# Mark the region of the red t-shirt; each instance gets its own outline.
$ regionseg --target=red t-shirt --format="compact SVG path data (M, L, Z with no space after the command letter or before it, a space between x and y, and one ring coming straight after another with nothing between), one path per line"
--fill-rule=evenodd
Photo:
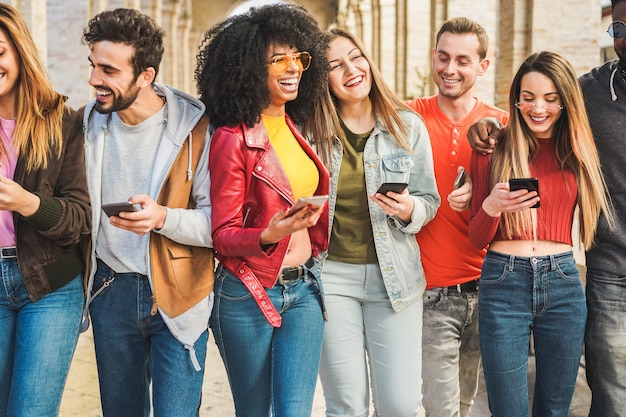
M479 278L485 251L472 246L468 238L469 210L458 213L451 209L446 199L452 189L458 166L464 166L469 175L470 160L472 153L467 137L467 132L470 126L481 118L494 116L504 124L508 123L508 113L495 107L477 100L473 109L460 123L452 123L437 105L437 95L426 98L417 98L407 103L423 118L428 130L432 147L435 175L442 203L434 219L424 226L416 236L421 252L421 256L427 282L427 288L442 287L459 284Z
M577 198L577 184L573 173L568 170L562 171L557 163L554 146L549 139L541 139L539 152L530 166L532 176L538 178L539 186L540 206L537 210L537 239L566 243L572 246L572 230L573 216ZM483 201L491 192L489 184L489 172L490 156L473 153L471 165L473 186L473 195L471 207L472 216L469 227L469 236L472 243L476 248L483 248L493 241L507 240L501 232L499 226L501 217L490 217L482 208Z

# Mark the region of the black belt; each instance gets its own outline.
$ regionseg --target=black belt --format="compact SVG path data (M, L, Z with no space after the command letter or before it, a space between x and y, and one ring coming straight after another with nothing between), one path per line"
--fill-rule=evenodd
M296 266L283 267L280 271L276 282L279 284L284 285L289 282L300 279L305 276L307 272L314 264L314 260L311 256L306 262Z
M12 259L17 257L16 249L15 245L11 247L4 247L0 248L0 258L3 259Z
M478 279L464 283L446 287L448 291L453 291L461 293L473 292L477 292L479 288L479 279Z

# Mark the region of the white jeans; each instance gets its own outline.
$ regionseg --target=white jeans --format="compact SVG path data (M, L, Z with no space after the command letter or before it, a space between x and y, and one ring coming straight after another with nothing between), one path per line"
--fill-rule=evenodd
M379 417L414 417L421 414L421 386L422 298L400 312L395 312L391 307L377 264L357 265L335 262L326 260L322 274L328 318L325 330L320 371L320 377L324 391L328 417L365 417L369 415L370 399L370 378L375 414Z

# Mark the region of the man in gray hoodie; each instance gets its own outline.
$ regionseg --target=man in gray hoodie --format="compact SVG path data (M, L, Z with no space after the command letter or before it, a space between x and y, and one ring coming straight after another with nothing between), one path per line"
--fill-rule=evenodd
M208 162L209 135L203 104L189 95L154 82L163 53L163 30L149 17L131 9L103 11L90 20L82 38L90 49L89 60L92 68L89 82L97 96L84 109L85 148L88 184L91 201L93 230L91 242L88 307L92 322L103 412L104 417L149 417L152 402L155 417L195 417L199 408L208 334L207 330L212 304L213 274ZM104 203L131 203L122 211L103 211Z

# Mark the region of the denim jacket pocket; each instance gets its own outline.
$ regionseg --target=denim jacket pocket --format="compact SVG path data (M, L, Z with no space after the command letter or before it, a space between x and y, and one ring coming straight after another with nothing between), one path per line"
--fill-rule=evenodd
M397 154L382 157L383 181L386 182L408 182L411 170L414 164L409 154Z

